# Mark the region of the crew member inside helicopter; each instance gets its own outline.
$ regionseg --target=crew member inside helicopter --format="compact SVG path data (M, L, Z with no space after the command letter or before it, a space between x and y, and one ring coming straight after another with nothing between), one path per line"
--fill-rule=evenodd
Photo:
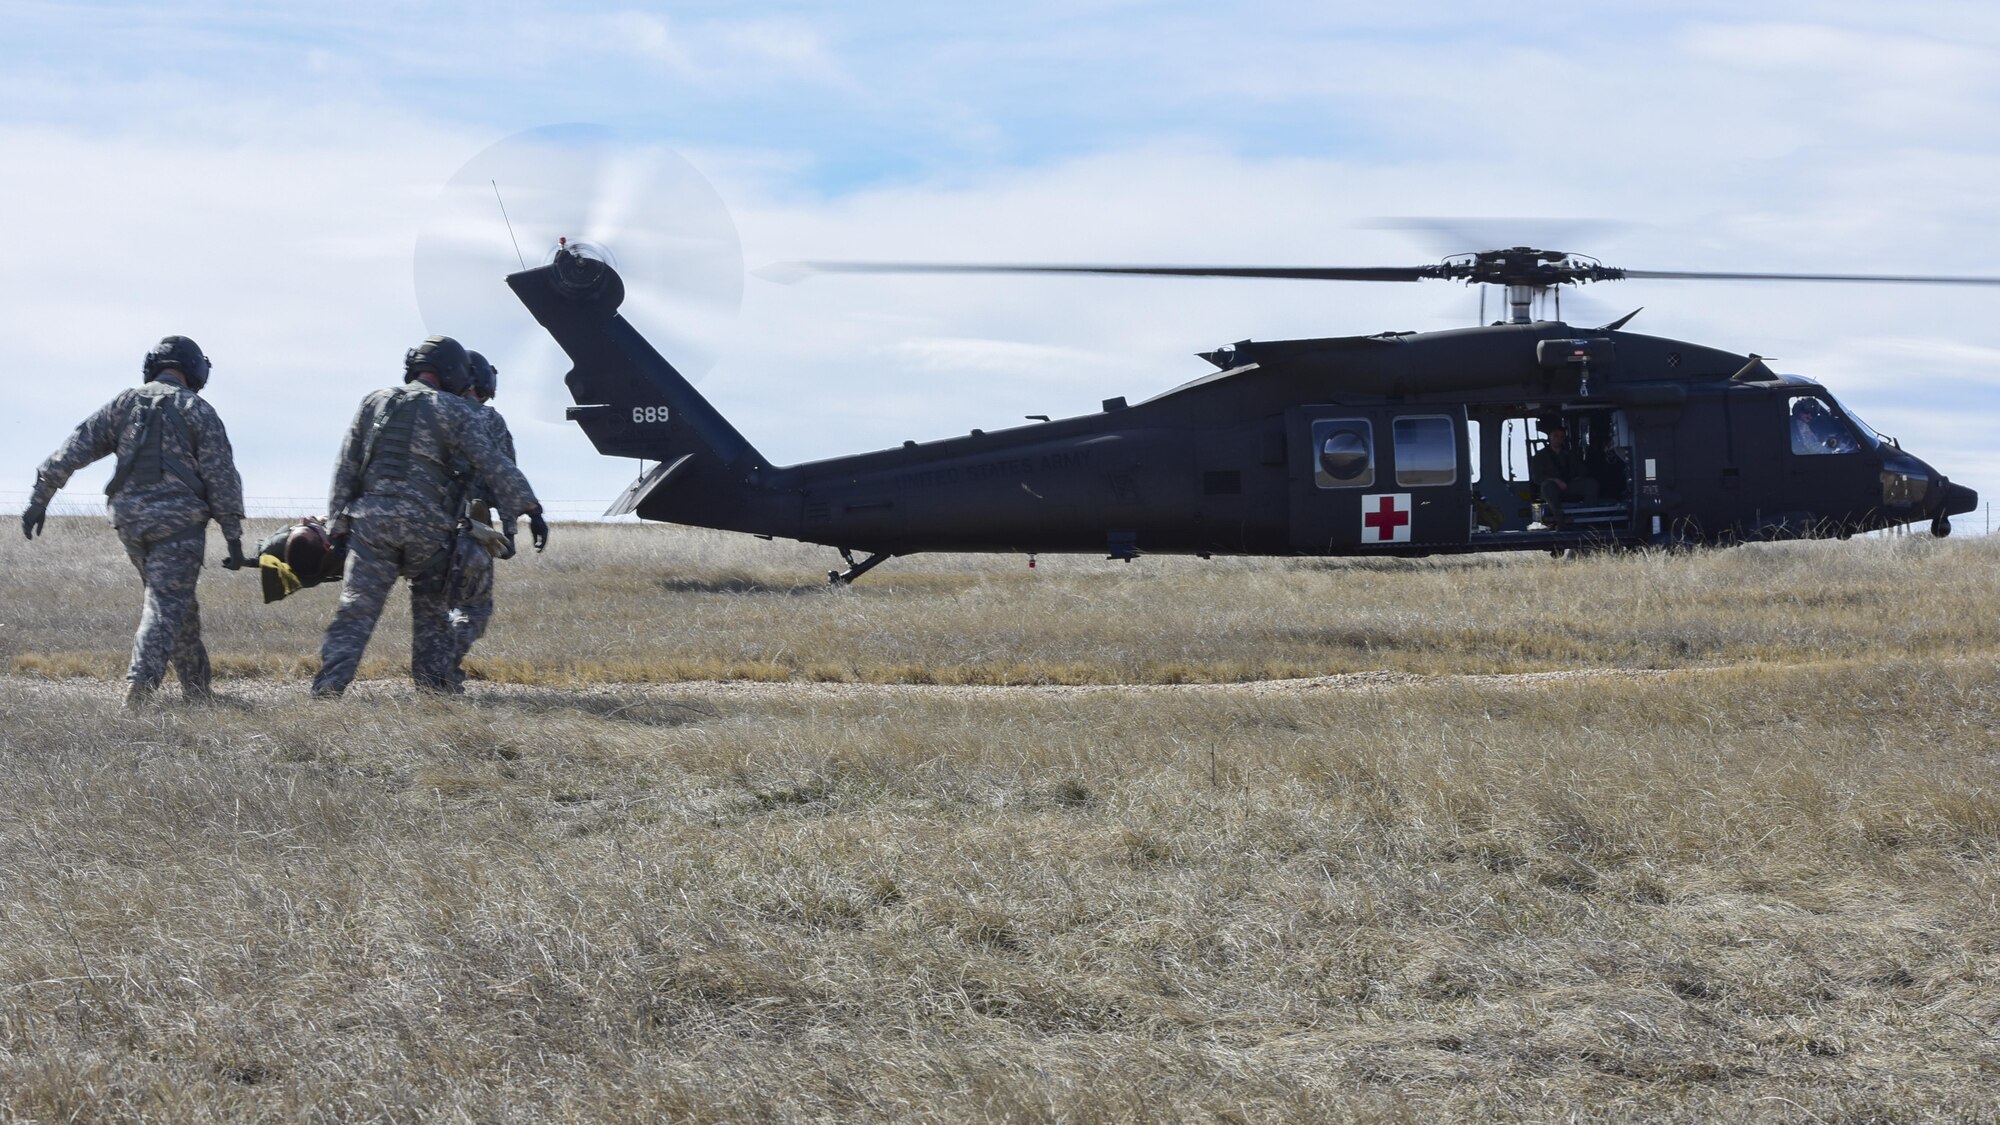
M1542 447L1531 456L1529 469L1543 505L1541 523L1552 530L1563 526L1565 505L1590 505L1599 499L1599 482L1584 456L1570 444L1568 427L1561 417L1548 417L1540 420L1539 425L1545 439Z
M1858 447L1851 430L1831 414L1826 405L1813 395L1798 395L1792 401L1790 414L1791 420L1792 450L1795 454L1833 454L1854 452Z

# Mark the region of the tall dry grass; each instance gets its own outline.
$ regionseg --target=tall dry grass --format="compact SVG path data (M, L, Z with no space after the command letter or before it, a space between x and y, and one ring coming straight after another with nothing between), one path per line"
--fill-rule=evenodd
M519 680L442 702L378 682L335 704L308 704L282 668L226 686L227 705L123 714L110 679L0 675L0 1116L39 1120L1600 1120L1891 1121L1992 1119L2000 1083L2000 685L1994 678L1992 544L1880 542L1662 557L1377 564L1044 560L1035 573L983 558L893 562L850 591L819 591L807 553L664 529L558 528L557 553L505 571L493 661L519 660ZM102 532L67 522L49 543L0 550L0 634L16 667L116 668L134 615L126 563L92 556ZM216 651L296 660L310 648L331 596L263 607L218 570L206 585ZM821 681L939 679L1005 661L1135 686L955 691ZM1320 686L1161 687L1295 660L1304 669L1391 668L1427 674ZM615 672L694 668L701 659L773 669L787 684L584 684ZM1524 678L1457 676L1518 668L1649 668L1662 674Z
M2000 694L1988 669L1889 662L1826 670L1752 669L1638 680L1398 686L1252 697L1247 692L749 695L630 688L583 693L516 688L449 703L384 692L308 708L272 702L126 717L101 685L6 680L0 710L0 1107L25 1119L591 1119L1331 1119L1975 1120L2000 1099L2000 797Z
M548 685L727 678L940 683L1141 683L1218 682L1381 669L1421 672L1510 672L1581 667L1670 668L1741 662L1787 663L1845 653L1922 657L2000 651L2000 620L1992 611L2000 541L1904 539L1764 546L1684 555L1637 553L1557 562L1539 554L1400 561L1145 558L1131 564L1074 556L1043 557L1034 571L1012 556L921 556L889 562L849 589L828 589L823 579L832 551L683 528L559 524L551 552L500 563L498 615L471 663L475 673L500 682ZM131 568L100 521L56 520L45 542L0 538L0 667L41 674L108 675L123 667L140 596ZM212 569L203 584L204 622L224 676L297 679L310 673L338 592L325 586L268 607L259 603L254 578ZM399 596L380 627L364 677L406 675L409 625Z

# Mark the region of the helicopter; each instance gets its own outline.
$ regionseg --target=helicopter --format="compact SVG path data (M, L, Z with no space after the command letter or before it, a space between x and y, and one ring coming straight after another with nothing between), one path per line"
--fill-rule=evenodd
M625 282L601 247L562 241L544 265L509 274L506 284L570 358L568 413L602 455L654 461L605 513L834 546L845 566L827 577L846 585L888 559L927 552L1094 553L1128 561L1145 554L1405 557L1487 551L1719 545L1765 540L1836 537L1928 521L1933 536L1949 535L1951 517L1976 510L1978 496L1871 428L1814 379L1774 372L1760 356L1625 331L1635 312L1593 329L1532 317L1538 301L1563 287L1630 278L1998 285L2000 278L1635 270L1607 267L1587 255L1522 246L1463 254L1415 267L1127 266L842 262L791 263L793 273L1012 273L1281 278L1369 282L1456 281L1504 289L1507 319L1473 328L1274 341L1244 340L1199 354L1217 370L1138 402L1109 398L1098 412L787 466L771 465L619 312ZM1561 490L1538 478L1537 465L1561 464Z

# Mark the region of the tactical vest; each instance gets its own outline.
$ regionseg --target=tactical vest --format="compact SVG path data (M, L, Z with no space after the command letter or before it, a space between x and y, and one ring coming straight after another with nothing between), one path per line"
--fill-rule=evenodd
M171 476L205 502L207 490L196 469L181 453L162 439L169 430L179 439L179 448L194 453L197 445L176 397L180 387L164 382L149 382L137 389L140 398L127 422L128 427L137 427L135 438L129 445L121 441L119 461L112 477L105 487L106 496L114 496L128 484L140 488L156 485Z
M384 490L410 493L441 508L451 508L454 490L450 467L418 451L414 438L421 419L428 417L434 428L436 405L431 389L412 384L396 389L383 404L365 443L363 461L363 489L374 493L382 485L394 486Z

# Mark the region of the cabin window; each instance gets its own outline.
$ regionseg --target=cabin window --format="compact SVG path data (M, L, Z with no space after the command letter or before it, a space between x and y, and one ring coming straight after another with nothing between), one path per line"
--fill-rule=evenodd
M1417 487L1450 485L1456 482L1457 448L1457 426L1449 416L1397 417L1392 424L1396 484L1400 487Z
M1371 487L1375 481L1372 428L1366 419L1316 420L1313 424L1313 446L1316 463L1316 483L1321 488Z
M1851 453L1858 450L1859 443L1851 426L1816 395L1799 394L1790 396L1787 405L1787 421L1793 453L1801 455L1822 455Z

